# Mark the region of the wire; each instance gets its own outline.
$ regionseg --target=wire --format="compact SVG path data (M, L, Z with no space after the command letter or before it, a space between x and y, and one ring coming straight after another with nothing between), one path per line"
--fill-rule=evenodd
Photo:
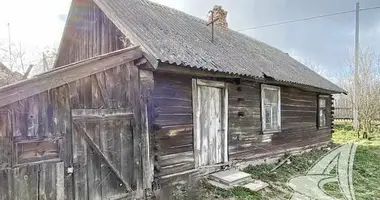
M281 25L293 23L297 22L310 20L327 17L339 15L355 12L355 10L349 10L351 11L346 11L334 13L327 14L310 17L299 19L294 20L286 21L270 24L263 25L249 28L235 30L239 32L249 30L261 28L276 26ZM374 7L359 9L359 11L365 11L369 10L378 9L380 8L380 6L376 6L378 7Z

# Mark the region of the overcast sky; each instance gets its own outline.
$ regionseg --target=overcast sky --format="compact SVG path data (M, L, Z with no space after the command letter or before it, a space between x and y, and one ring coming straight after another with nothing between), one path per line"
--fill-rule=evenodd
M244 31L241 32L278 48L299 60L304 61L318 65L326 71L336 72L346 65L349 54L353 50L354 40L355 12L341 15L283 25ZM206 19L208 11L215 5L222 5L228 12L228 22L230 28L236 30L313 16L351 10L355 10L355 0L251 0L161 0L153 0L157 2L181 10L197 17ZM20 41L31 49L41 49L48 45L58 45L71 0L0 0L0 41L8 40L7 23L11 23L11 29L12 41ZM380 52L380 9L360 12L360 38L361 46L371 48L375 51ZM380 6L380 0L360 0L361 8Z

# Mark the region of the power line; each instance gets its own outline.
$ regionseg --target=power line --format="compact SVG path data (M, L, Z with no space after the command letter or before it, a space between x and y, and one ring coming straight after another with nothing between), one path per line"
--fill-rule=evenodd
M255 29L269 27L281 25L293 23L297 22L310 20L327 17L339 15L355 12L355 10L348 10L350 11L346 11L333 13L321 15L310 17L299 19L294 20L286 21L270 24L263 25L254 27L241 29L237 30L235 30L239 32L243 31ZM380 6L376 6L378 7L373 7L360 9L360 11L364 11L376 9L380 9Z

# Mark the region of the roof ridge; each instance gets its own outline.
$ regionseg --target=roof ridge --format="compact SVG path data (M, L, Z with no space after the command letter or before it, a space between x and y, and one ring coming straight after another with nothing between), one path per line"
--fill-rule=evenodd
M186 15L189 19L196 20L196 21L205 22L203 23L207 24L207 20L205 19L200 18L196 16L189 14L184 11L179 10L175 8L170 7L159 3L153 2L149 0L137 0L144 3L153 5L154 6L158 6L164 9L166 9L172 12Z

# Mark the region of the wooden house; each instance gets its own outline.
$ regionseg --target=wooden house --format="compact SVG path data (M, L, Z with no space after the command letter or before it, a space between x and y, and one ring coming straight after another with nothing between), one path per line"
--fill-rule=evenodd
M210 23L173 9L144 0L73 0L56 61L56 68L27 80L0 88L1 171L0 192L2 199L108 199L143 198L152 195L150 191L155 191L176 180L190 180L221 169L225 166L239 166L278 156L282 154L323 145L329 141L333 130L332 117L333 110L331 94L346 92L284 53L273 47L227 28L223 17L227 13L217 6Z

